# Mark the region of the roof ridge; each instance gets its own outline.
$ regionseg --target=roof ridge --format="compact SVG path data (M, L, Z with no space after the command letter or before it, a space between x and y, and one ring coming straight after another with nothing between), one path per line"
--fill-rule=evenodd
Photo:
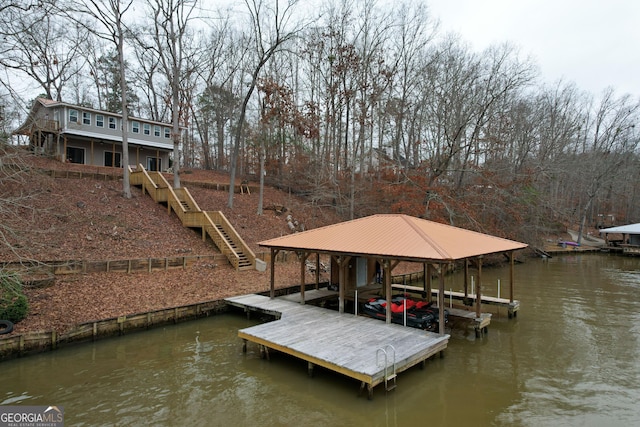
M401 218L413 229L415 230L420 237L424 240L444 258L451 259L453 258L446 250L439 245L431 238L419 227L415 224L414 219L418 219L417 218L401 214L400 213ZM425 219L421 221L426 221Z

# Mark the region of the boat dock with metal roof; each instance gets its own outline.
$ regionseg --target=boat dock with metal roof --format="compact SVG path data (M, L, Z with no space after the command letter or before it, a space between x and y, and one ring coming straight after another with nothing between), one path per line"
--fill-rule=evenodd
M433 333L351 314L338 312L284 299L251 294L224 299L229 305L242 308L248 313L252 311L274 315L278 320L239 330L238 336L243 339L245 352L247 340L260 345L260 353L268 357L270 349L288 354L308 362L308 372L312 376L314 366L319 366L360 381L360 392L366 390L371 400L375 386L384 383L387 391L395 387L397 374L419 364L424 365L426 360L444 351L448 345L449 335Z
M390 299L392 294L392 271L401 261L423 264L425 293L430 297L433 277L438 276L437 307L445 307L444 277L449 267L458 262L464 265L464 290L468 293L469 268L477 268L474 328L478 331L485 331L491 316L483 316L481 311L482 293L482 266L484 256L504 254L510 262L509 301L514 302L513 251L527 248L526 244L402 214L379 214L259 242L260 246L270 248L270 297L275 297L275 258L280 251L291 251L296 253L300 262L300 292L303 305L305 300L306 272L305 266L310 256L315 255L316 285L319 280L320 256L330 256L331 283L338 288L338 312L345 312L345 301L350 298L358 299L355 295L356 290L377 280L381 285L384 299ZM439 310L439 334L445 334L444 310ZM386 322L391 323L391 303L386 308ZM469 313L463 313L466 319Z

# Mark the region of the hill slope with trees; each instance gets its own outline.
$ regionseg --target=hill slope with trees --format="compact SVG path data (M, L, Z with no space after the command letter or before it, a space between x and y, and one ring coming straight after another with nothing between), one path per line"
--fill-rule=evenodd
M125 4L94 2L52 2L48 8L29 0L10 1L0 17L0 33L6 46L0 53L0 68L6 71L0 78L1 136L4 140L25 119L32 101L12 89L26 83L32 93L96 109L129 114L171 124L174 138L173 170L205 169L225 173L230 181L249 179L304 195L314 206L332 208L341 218L350 219L380 211L405 213L540 245L538 237L570 225L574 228L602 225L601 218L615 218L616 224L640 221L639 99L605 87L600 94L587 94L570 81L542 82L535 63L506 41L476 53L462 38L441 33L427 6L421 1L394 3L322 1L317 11L307 11L301 1L281 2L277 8L267 1L243 2L217 10L198 7L198 1L142 1L137 12ZM230 192L225 204L232 208L237 200Z
M47 171L53 170L122 175L119 170L64 164L11 149L2 156L0 188L2 210L0 214L1 231L0 262L22 262L26 267L55 261L76 260L115 260L215 254L219 252L210 240L203 242L199 232L183 227L175 214L169 215L167 209L134 187L130 199L122 197L122 180L97 180L90 178L53 178ZM204 259L188 268L150 273L100 273L59 275L46 287L25 287L30 307L27 318L15 325L14 334L39 330L65 331L78 323L212 300L240 294L268 290L270 273L254 271L236 272L226 261L215 263ZM237 194L234 211L224 207L228 193L197 186L198 182L224 183L225 176L211 172L185 171L183 177L190 177L194 186L189 189L202 209L223 210L240 234L255 252L262 251L257 242L292 232L287 224L286 215L291 215L307 227L316 227L333 223L339 220L337 216L311 208L306 201L283 191L267 188L264 195L266 209L262 215L257 215L257 194ZM299 263L292 261L281 266L276 276L277 286L288 286L299 282Z
M301 0L230 2L219 9L199 7L198 0L146 0L135 4L103 1L45 2L14 0L2 7L0 32L3 42L0 58L0 145L13 147L34 142L11 132L27 121L33 97L41 96L99 110L145 118L171 125L174 145L172 181L223 180L230 183L248 181L261 188L250 196L210 191L195 185L192 192L203 209L222 210L254 249L259 240L290 232L284 220L272 211L257 212L272 205L288 206L306 228L377 213L399 212L541 246L546 238L570 229L583 229L640 222L640 99L605 86L600 94L587 94L571 81L543 82L533 61L506 40L478 53L457 35L441 34L425 2L322 1L310 12ZM130 190L113 182L64 181L3 169L2 236L5 240L0 259L21 258L43 260L89 257L143 256L208 249L198 236L178 237L179 223L133 189L132 199L119 197ZM139 210L155 219L149 224L133 213ZM206 281L204 270L188 282ZM163 299L160 291L139 300ZM219 288L205 296L225 294ZM0 167L10 161L2 155Z

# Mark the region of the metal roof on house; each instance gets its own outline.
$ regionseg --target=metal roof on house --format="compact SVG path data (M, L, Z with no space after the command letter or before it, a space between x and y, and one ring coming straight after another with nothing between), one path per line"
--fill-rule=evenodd
M324 253L336 253L418 260L451 261L495 253L505 252L526 248L526 244L439 223L401 214L379 214L259 242L260 246L289 250L303 250Z
M603 233L611 233L634 234L640 234L640 223L635 223L637 224L632 224L602 229L598 232Z

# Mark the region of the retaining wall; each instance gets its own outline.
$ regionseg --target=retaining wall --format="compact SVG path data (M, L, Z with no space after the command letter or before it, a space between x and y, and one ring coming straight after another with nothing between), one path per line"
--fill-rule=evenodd
M122 316L106 319L87 322L77 325L70 331L60 334L55 331L41 331L31 332L0 339L0 361L35 353L51 350L69 344L96 340L102 338L122 335L128 332L199 318L227 311L227 304L222 300L216 300L193 304Z

